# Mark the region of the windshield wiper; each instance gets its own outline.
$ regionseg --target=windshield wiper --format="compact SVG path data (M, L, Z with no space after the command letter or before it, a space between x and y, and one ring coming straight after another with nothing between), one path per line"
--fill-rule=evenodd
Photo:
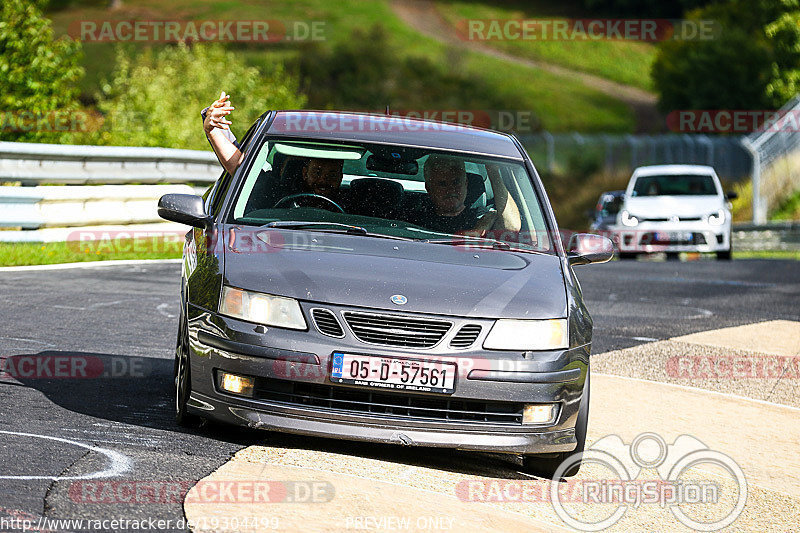
M455 239L427 239L422 242L433 244L440 244L456 246L467 245L474 246L480 248L486 248L504 250L511 250L511 246L506 242L488 239L476 238L466 238L460 237Z
M420 241L421 239L398 236L380 233L370 232L364 227L339 223L331 222L299 221L275 221L263 225L262 228L297 229L311 229L314 231L330 233L338 233L388 239L408 241Z
M362 235L368 235L369 233L367 229L359 226L330 222L300 221L275 221L263 225L262 228L298 229L305 229L314 228L315 230L342 233Z

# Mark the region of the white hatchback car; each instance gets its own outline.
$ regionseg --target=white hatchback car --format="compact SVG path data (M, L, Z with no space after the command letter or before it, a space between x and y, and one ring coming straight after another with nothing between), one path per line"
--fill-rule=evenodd
M736 198L736 193L724 193L717 175L712 167L697 165L657 165L636 168L630 180L625 195L624 203L619 215L618 243L620 259L631 259L642 253L666 252L669 258L676 258L679 252L715 252L718 259L731 259L731 216L729 200Z

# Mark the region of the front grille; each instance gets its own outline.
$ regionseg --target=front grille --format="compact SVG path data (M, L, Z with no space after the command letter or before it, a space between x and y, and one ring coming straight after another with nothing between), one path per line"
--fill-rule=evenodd
M327 309L312 309L311 314L316 327L322 333L329 336L340 338L344 337L344 332L333 312Z
M522 425L523 404L514 402L492 402L454 399L447 397L441 398L408 394L396 394L318 384L294 382L264 378L256 378L255 397L261 400L293 405L334 409L360 413L368 413L410 419L441 421L452 421L462 423L481 423Z
M385 315L348 311L343 313L345 320L357 339L363 342L380 345L419 348L430 348L438 343L451 327L451 322L395 315Z
M462 327L450 341L450 346L454 348L466 348L472 345L478 337L482 329L480 325L474 324L467 324Z

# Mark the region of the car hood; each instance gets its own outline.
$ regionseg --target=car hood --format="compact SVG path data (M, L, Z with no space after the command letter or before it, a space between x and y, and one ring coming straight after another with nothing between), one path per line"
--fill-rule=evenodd
M398 311L487 318L526 318L533 319L565 317L567 312L566 288L559 258L555 255L470 248L358 236L266 229L259 240L274 243L257 250L235 234L233 238L225 238L225 283L234 287L295 298L304 301ZM391 296L399 294L408 298L403 306L392 303Z
M634 216L642 218L668 218L672 216L687 217L700 217L711 213L725 206L722 196L712 195L714 196L664 196L642 197L629 197L625 199L624 208Z

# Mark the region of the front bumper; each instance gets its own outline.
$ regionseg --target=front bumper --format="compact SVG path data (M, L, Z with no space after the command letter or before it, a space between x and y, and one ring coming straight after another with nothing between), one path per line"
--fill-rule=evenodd
M648 222L643 222L635 227L629 228L618 226L613 230L614 236L613 240L618 247L619 251L625 253L686 252L716 252L727 251L731 249L730 240L731 231L729 225L713 226L698 220L698 222L668 222L664 223Z
M444 341L433 348L412 350L366 344L353 337L349 329L341 339L325 336L310 325L309 331L291 331L272 327L263 332L253 324L213 314L189 305L191 384L189 410L204 417L255 428L317 436L386 443L505 453L533 454L572 451L576 444L574 429L588 365L589 346L560 351L529 353L481 350L481 344L491 322L469 319L470 323L483 322L483 332L471 349L454 350ZM259 382L329 391L330 396L345 391L364 395L373 392L366 387L335 384L330 380L331 356L334 351L397 357L426 356L457 363L459 369L454 394L395 392L375 392L384 400L408 400L408 404L448 405L440 411L428 410L429 416L409 416L413 409L401 414L402 410L388 408L381 412L382 404L370 412L342 407L342 403L309 402L309 395L247 398L220 391L214 375L219 371L252 376ZM513 406L531 403L554 403L558 405L557 417L548 424L532 425L506 421L451 418L450 405L484 401L486 406Z

